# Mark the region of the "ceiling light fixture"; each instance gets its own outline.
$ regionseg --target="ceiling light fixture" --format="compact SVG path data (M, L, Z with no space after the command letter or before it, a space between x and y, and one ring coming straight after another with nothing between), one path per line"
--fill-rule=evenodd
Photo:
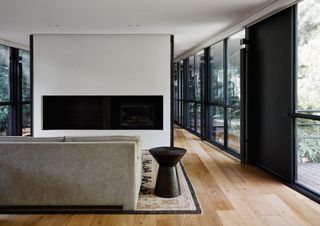
M141 25L139 24L134 24L136 25L129 24L128 27L141 27Z

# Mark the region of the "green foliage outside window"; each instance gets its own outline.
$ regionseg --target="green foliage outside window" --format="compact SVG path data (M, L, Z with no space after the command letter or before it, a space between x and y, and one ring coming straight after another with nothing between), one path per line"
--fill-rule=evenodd
M9 102L15 101L10 98L10 47L5 46L0 44L0 102L7 104L0 107L0 135L8 135L7 132L9 125L9 121L10 111L11 107ZM19 50L19 55L20 59L19 62L22 66L22 101L26 102L30 101L30 56L28 51L23 50ZM31 110L30 108L30 104L23 104L22 113L22 124L23 128L30 127L30 114Z
M296 108L298 113L316 115L320 115L320 57L320 7L320 3L314 0L305 0L298 4L298 19L297 44L298 48L297 89L297 103ZM297 119L296 123L297 135L297 141L296 145L298 152L298 163L313 162L320 163L320 121L301 119Z

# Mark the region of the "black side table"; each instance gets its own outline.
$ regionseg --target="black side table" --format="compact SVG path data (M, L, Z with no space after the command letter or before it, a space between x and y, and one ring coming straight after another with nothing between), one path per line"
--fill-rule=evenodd
M151 154L159 164L159 168L157 178L155 190L155 195L162 197L168 198L172 198L181 195L180 185L176 168L176 165L186 152L186 150L182 148L172 147L159 147L148 150Z

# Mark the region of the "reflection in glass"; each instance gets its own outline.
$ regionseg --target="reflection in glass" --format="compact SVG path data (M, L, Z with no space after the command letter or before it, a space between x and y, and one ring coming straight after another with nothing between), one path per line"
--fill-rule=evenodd
M9 47L1 45L0 46L0 102L6 102L10 101L10 81L9 74L10 54Z
M29 136L31 133L31 108L30 104L24 104L22 107L22 136Z
M183 111L183 102L181 101L179 101L179 112L178 121L181 126L183 123L183 114L184 116Z
M178 99L179 95L178 96L179 91L178 82L178 74L176 68L175 70L173 83L174 89L174 99ZM175 64L175 69L177 66L177 64Z
M0 136L5 136L9 135L9 119L11 108L8 106L0 106Z
M193 103L188 103L187 106L187 128L192 129L190 130L195 130L195 104Z
M223 100L224 96L223 94L224 90L223 87L224 83L224 79L223 54L223 43L222 41L210 47L209 66L210 68L209 73L209 101L219 104L223 104Z
M178 101L176 100L174 100L174 120L177 121L178 121L179 113L179 108Z
M196 127L197 125L196 132L200 134L201 134L201 106L202 105L198 104L196 106Z
M241 68L240 61L240 53L241 45L240 43L241 39L245 38L245 32L244 30L242 31L237 33L229 38L228 38L227 63L227 74L228 72L227 81L227 93L228 105L235 106L240 106L240 72Z
M184 84L184 66L183 61L180 62L179 73L180 73L179 76L180 84L179 88L180 90L179 95L179 99L182 99L183 98Z
M240 109L238 108L229 108L228 111L227 115L228 121L228 147L237 152L240 153Z
M298 21L297 32L297 104L296 108L299 113L320 115L320 66L320 17L320 1L314 0L305 0L298 4L298 16L297 23Z
M195 63L194 67L195 79L195 99L198 101L202 100L201 99L201 79L203 75L204 66L204 52L203 50L199 52L195 55Z
M320 194L320 121L305 119L296 119L296 139L297 161L298 166L297 169L297 182L310 189Z
M188 100L195 100L195 82L194 65L194 56L190 56L192 57L189 57L188 63L187 80L187 96Z
M20 63L22 64L22 100L25 101L30 101L30 55L28 51L23 50L19 50Z
M208 138L213 141L217 142L221 144L224 144L224 108L222 107L214 106L210 106L209 109L209 115Z

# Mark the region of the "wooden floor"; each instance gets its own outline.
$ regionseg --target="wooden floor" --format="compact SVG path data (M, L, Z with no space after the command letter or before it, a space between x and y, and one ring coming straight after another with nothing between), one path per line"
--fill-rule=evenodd
M0 215L0 226L11 226L23 225L50 226L86 226L118 225L129 226L135 225L144 226L190 226L237 225L252 225L257 226L270 225L274 226L297 225L320 225L320 205L312 201L282 184L271 178L259 170L251 166L241 166L238 161L229 157L185 131L180 129L175 129L175 145L187 148L188 152L183 159L184 164L194 186L203 209L203 215Z

